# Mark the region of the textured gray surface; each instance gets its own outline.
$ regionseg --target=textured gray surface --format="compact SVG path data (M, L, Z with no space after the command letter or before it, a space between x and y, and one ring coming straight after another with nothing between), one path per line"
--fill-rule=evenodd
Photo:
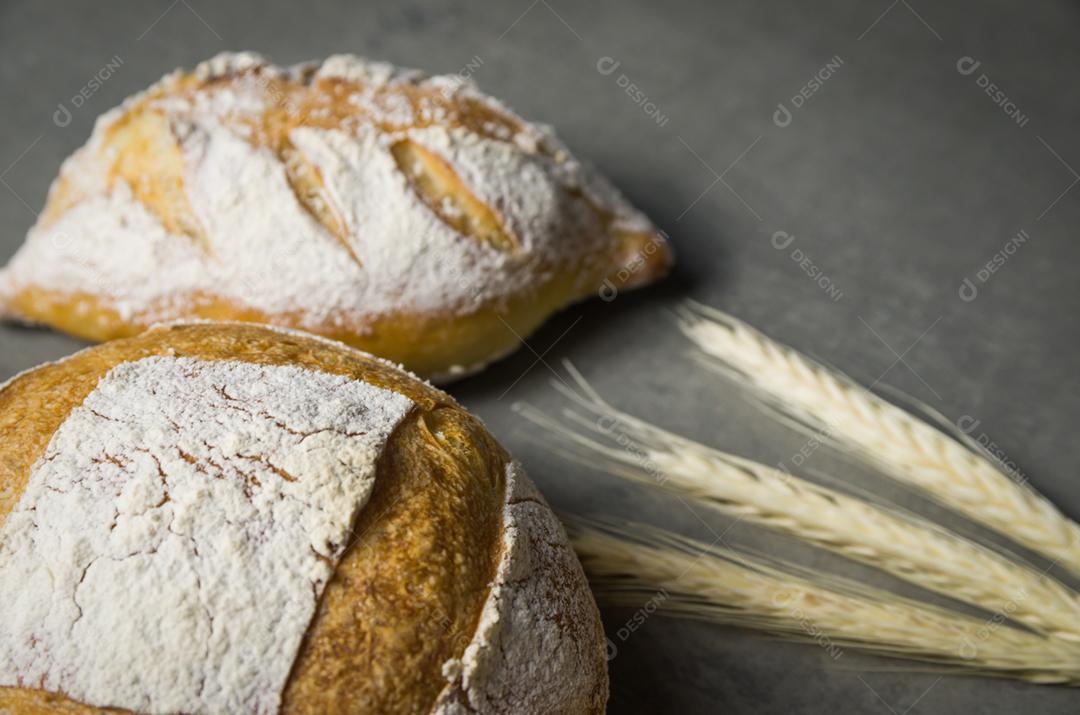
M692 531L707 528L677 503L584 470L546 452L509 406L520 399L554 410L559 403L548 384L560 358L571 358L615 404L718 445L775 462L802 444L741 401L737 392L694 367L664 308L689 295L735 313L780 339L840 366L862 380L893 385L955 418L969 414L1038 487L1075 517L1080 515L1080 444L1072 434L1080 419L1077 322L1080 203L1080 140L1076 135L1080 101L1072 76L1080 61L1080 9L1068 2L1025 3L848 3L566 2L316 4L178 2L6 3L0 8L3 91L0 143L0 259L12 254L30 225L61 160L85 140L95 116L178 65L188 66L223 49L255 49L283 63L348 51L446 73L473 66L476 81L526 116L552 123L577 152L598 164L671 235L681 264L674 279L657 289L570 309L552 321L513 357L452 389L519 455L551 500L564 511L618 513ZM655 617L619 644L612 666L612 712L1077 712L1080 694L1070 690L904 671L894 664L846 653L834 662L823 649L766 640L745 632ZM48 332L0 327L0 377L74 351L79 343ZM965 302L957 291L1022 228L1031 237ZM833 75L779 127L773 116L831 60ZM114 57L123 63L80 108L71 99ZM814 264L842 296L834 301L791 256L796 248ZM979 87L981 74L1003 89L1012 104L1002 108ZM613 634L631 613L612 609L604 615ZM619 85L633 82L649 99L644 107ZM982 63L971 75L956 69L964 56ZM773 246L778 230L796 237L783 251ZM53 120L62 102L72 113L64 127ZM845 468L823 453L815 466ZM1013 104L1026 121L1005 115Z

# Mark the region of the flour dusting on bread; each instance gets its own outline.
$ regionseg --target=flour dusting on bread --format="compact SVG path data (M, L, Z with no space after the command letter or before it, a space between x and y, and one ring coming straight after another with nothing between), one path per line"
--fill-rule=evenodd
M586 578L566 538L563 528L517 461L507 464L507 498L504 510L503 550L493 583L472 640L461 657L445 663L442 671L448 682L433 711L433 715L469 715L475 713L532 712L602 712L607 695L606 689L604 640Z
M375 463L392 431L414 405L403 395L339 376L288 366L262 366L244 362L155 357L119 364L65 420L32 470L26 490L0 530L0 684L59 691L85 703L153 713L276 712L294 659L324 587L347 546L355 516L367 501L375 480Z
M375 318L402 313L438 316L466 315L482 306L496 306L533 289L561 271L581 275L564 302L594 293L599 277L623 267L615 235L622 231L654 235L657 230L601 177L576 160L547 128L526 122L470 84L345 55L332 56L320 64L280 68L251 53L221 54L189 74L175 73L101 118L89 142L65 164L42 218L9 266L9 293L31 288L96 296L103 307L140 324L195 315L191 307L210 296L301 328L362 332ZM174 166L155 156L128 156L119 137L138 121L160 122L149 134L178 156ZM474 199L510 239L502 244L478 239L469 221L456 220ZM141 171L124 172L128 160L146 161Z

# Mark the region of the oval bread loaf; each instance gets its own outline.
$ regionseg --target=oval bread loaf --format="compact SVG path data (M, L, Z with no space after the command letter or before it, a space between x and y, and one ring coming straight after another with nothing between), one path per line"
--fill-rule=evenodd
M219 55L191 72L175 72L100 118L88 143L65 162L38 222L0 279L0 302L10 316L48 325L94 341L130 336L156 322L181 319L243 320L296 328L334 338L399 363L432 380L462 376L515 349L551 313L575 301L648 283L668 272L672 254L662 234L601 177L577 161L548 128L527 122L458 77L432 77L351 56L333 56L320 63L280 68L251 53Z
M445 394L379 359L318 337L248 324L193 323L158 326L134 338L113 341L18 376L0 388L0 713L132 711L150 713L602 713L607 697L605 642L595 603L562 528L531 482L480 423Z

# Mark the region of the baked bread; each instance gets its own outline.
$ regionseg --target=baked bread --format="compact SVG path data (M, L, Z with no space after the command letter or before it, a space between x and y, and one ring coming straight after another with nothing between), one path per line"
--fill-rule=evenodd
M109 708L151 713L594 713L603 711L607 695L605 641L594 601L561 526L527 477L478 421L445 394L380 359L310 335L249 324L193 323L157 326L138 336L105 344L22 374L0 387L0 713L113 713Z
M672 256L663 235L600 177L578 162L546 127L529 123L458 77L434 77L350 56L333 56L321 63L279 68L250 53L219 55L190 73L177 71L100 118L88 143L65 162L37 224L0 279L0 301L12 317L46 324L96 342L136 334L154 322L195 318L269 323L324 335L402 364L425 377L441 380L466 374L513 350L551 313L577 300L649 283L667 272Z

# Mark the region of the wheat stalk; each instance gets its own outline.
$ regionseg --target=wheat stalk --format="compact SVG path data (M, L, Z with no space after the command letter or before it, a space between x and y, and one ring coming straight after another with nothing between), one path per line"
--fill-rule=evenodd
M1060 583L1001 554L945 530L913 514L880 508L848 495L749 460L708 447L655 426L612 407L597 394L570 363L564 364L581 392L559 383L554 386L583 411L563 410L569 423L557 421L528 405L519 403L514 408L527 418L582 450L572 457L621 477L659 485L689 496L720 512L785 533L846 557L880 569L922 587L995 613L1007 613L1009 617L1041 632L1080 643L1080 598ZM590 431L606 441L589 436Z
M1080 651L1073 645L1011 627L999 620L986 621L915 602L850 581L807 574L745 554L694 541L647 526L602 527L584 525L571 529L571 538L600 600L617 605L640 606L645 599L655 607L672 610L675 614L759 629L803 640L813 640L833 652L847 646L880 655L913 659L954 666L979 674L1005 676L1041 683L1080 684Z
M1011 479L967 438L966 445L875 395L844 376L772 340L732 316L689 301L679 311L681 330L711 359L714 368L753 387L765 403L804 428L826 434L829 441L853 449L893 479L919 488L938 502L1044 556L1080 577L1080 527L1034 490Z

